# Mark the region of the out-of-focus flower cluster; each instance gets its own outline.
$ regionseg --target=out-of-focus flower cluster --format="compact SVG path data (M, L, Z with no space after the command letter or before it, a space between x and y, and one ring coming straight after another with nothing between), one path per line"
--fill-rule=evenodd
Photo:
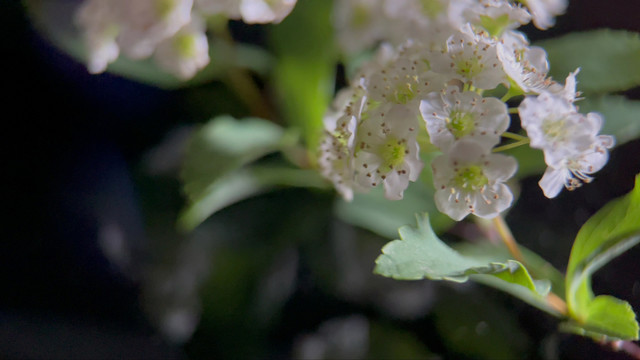
M83 34L88 53L88 70L92 73L99 73L105 71L109 63L115 61L121 54L132 59L144 59L152 56L160 67L182 79L188 79L209 63L209 48L207 39L205 18L215 16L241 20L247 23L262 23L279 22L288 15L296 4L296 0L111 0L85 0L76 12L76 22Z
M613 146L613 137L599 134L603 119L596 113L580 114L573 102L577 100L575 72L569 75L564 86L548 77L548 63L545 50L530 45L525 35L515 29L532 21L540 28L548 28L566 7L566 0L530 0L517 2L501 0L337 0L334 18L339 41L346 53L355 53L380 41L386 41L373 60L364 65L349 87L341 91L325 119L325 136L320 148L319 163L323 175L331 180L344 198L352 199L354 191L365 192L376 186L383 186L387 199L401 199L410 181L416 181L423 168L419 145L439 148L442 154L432 161L436 206L457 221L471 213L484 218L495 217L511 205L514 196L505 182L517 172L516 158L497 153L508 147L530 143L531 147L543 150L548 168L540 183L546 196L555 197L564 186L571 190L592 179L589 175L603 167L608 158L607 150ZM511 124L510 113L519 112L522 126L529 137L505 132ZM525 96L518 108L508 109L506 100ZM513 139L518 142L503 146L504 139ZM503 98L483 96L488 91Z

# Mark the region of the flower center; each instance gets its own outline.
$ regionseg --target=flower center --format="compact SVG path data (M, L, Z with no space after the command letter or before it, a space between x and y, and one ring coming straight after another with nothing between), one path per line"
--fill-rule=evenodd
M541 128L547 139L555 141L563 142L567 135L565 123L563 120L546 119L542 124Z
M484 174L481 167L477 165L472 165L458 170L453 180L454 186L461 189L469 191L475 191L480 189L489 183L488 178Z
M351 21L354 28L359 29L365 28L371 21L369 9L365 6L361 4L355 6L352 14Z
M484 65L480 61L478 57L470 57L472 58L461 59L455 64L457 68L457 74L461 75L468 79L473 79L483 71Z
M394 98L397 104L406 104L412 100L415 96L415 92L414 92L410 83L400 83L396 88L394 94Z
M188 58L194 57L196 52L196 37L190 34L182 34L176 36L173 43L176 50L181 57Z
M175 5L175 1L173 0L159 0L157 1L156 2L156 11L159 16L161 19L165 19L171 12L174 9Z
M445 5L439 0L420 0L421 6L422 4L422 9L424 14L432 19L434 19L445 10Z
M446 119L446 126L449 131L453 134L456 139L459 139L463 137L468 135L474 131L475 127L474 117L472 113L470 113L458 110L455 110L450 113L449 118Z
M383 172L388 172L395 168L399 167L404 161L405 156L407 152L406 143L404 140L399 140L395 138L391 137L381 146L381 153L382 163L379 169Z

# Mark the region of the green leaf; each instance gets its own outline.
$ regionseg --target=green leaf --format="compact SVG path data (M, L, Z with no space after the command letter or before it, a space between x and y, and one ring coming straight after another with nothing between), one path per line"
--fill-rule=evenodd
M627 340L638 340L639 325L635 320L635 314L630 304L614 297L605 295L601 295L596 297L588 304L585 323L570 322L563 324L563 330L594 338L600 341L607 341L620 339Z
M640 242L640 174L636 178L634 190L625 196L610 202L587 221L580 230L577 236L572 249L567 270L566 284L567 294L566 298L570 316L580 325L592 332L597 330L602 335L623 339L638 339L637 323L634 316L623 316L619 314L634 315L617 309L617 317L611 319L616 322L612 324L602 320L605 316L606 307L602 306L602 302L612 300L599 300L595 302L599 297L595 298L591 288L591 275L611 260ZM620 329L636 329L631 331L620 334ZM621 309L624 305L616 305Z
M640 101L636 100L629 100L623 96L611 95L605 95L597 97L588 97L578 103L581 112L598 112L604 115L605 121L601 133L606 134L615 135L617 146L640 137Z
M284 132L282 128L265 120L254 118L248 118L241 120L237 120L230 116L221 116L213 119L196 131L193 135L187 147L181 177L183 181L186 195L193 201L201 197L219 177L280 148L284 137Z
M333 40L331 19L332 1L326 0L300 0L291 14L280 24L273 27L271 33L271 42L278 59L274 69L274 83L279 102L288 123L300 129L309 148L312 152L317 148L323 127L322 118L333 95L335 70L337 55Z
M338 217L347 222L371 231L387 238L393 238L397 236L398 228L412 222L416 213L428 212L435 215L431 218L433 228L438 232L446 230L453 224L453 220L436 209L433 198L433 186L421 181L409 184L402 200L392 201L385 199L383 188L375 188L367 194L355 194L354 199L350 202L339 200L336 206L336 213Z
M192 230L214 213L228 206L243 200L271 190L277 187L285 186L310 187L322 188L327 185L314 170L303 170L287 167L278 167L268 166L258 167L254 166L237 170L217 179L208 186L205 192L198 197L191 200L181 213L178 219L178 228L184 231Z
M298 182L317 186L321 183L318 176L312 176L302 171L292 173L290 168L280 167L276 170L269 168L240 172L236 172L242 167L268 154L287 147L293 140L279 126L262 119L252 118L237 120L229 116L220 116L212 120L194 132L186 150L181 176L188 204L179 221L181 229L191 229L219 209L247 197L265 191L275 184L285 185Z
M534 252L522 246L518 246L521 252L527 265L527 269L532 276L539 279L548 279L540 283L536 283L536 286L546 287L551 283L553 292L563 299L565 292L564 275L551 264ZM464 242L452 247L464 256L488 262L505 262L513 257L505 246L496 245L487 241L476 243ZM547 291L537 291L544 294Z
M433 280L447 280L457 282L465 282L470 278L494 286L552 313L557 313L547 305L542 294L538 293L538 289L528 272L520 262L509 260L503 263L490 262L461 255L438 239L429 224L428 215L418 216L418 224L416 228L409 226L403 226L399 230L401 240L394 240L384 246L381 254L376 260L376 265L374 272L380 275L400 280L417 280L426 278Z
M546 49L551 67L550 74L557 80L564 80L569 73L580 67L581 71L578 77L579 83L578 88L586 93L603 93L627 90L640 85L640 37L638 33L617 30L601 29L586 32L572 33L558 38L542 41L535 44Z

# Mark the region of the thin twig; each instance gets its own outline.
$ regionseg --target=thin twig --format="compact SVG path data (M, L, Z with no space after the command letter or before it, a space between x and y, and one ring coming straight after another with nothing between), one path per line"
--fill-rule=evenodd
M274 112L269 103L266 102L264 96L247 70L236 66L231 66L227 74L226 82L239 97L242 102L247 106L253 116L261 117L265 119L274 120ZM227 43L230 49L230 58L235 62L238 55L236 49L235 41L229 31L227 24L224 23L214 27L214 34Z
M524 263L524 259L522 253L519 248L509 228L504 219L501 215L499 215L493 219L493 223L500 236L500 237L515 260Z

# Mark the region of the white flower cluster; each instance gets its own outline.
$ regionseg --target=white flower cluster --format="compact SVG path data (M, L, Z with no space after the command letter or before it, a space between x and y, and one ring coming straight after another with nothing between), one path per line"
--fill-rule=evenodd
M88 69L90 73L99 73L105 71L109 63L115 61L121 53L132 59L143 59L152 56L160 67L182 79L189 79L209 63L209 53L204 16L222 16L232 19L241 19L248 23L260 23L279 22L291 12L297 0L194 0L164 0L85 0L76 11L76 23L81 28L88 51Z
M416 181L422 170L419 141L423 146L436 147L443 153L431 162L436 190L435 202L439 210L458 221L470 214L492 219L511 205L514 197L505 182L515 174L518 165L514 158L496 153L505 148L530 143L532 147L543 149L549 168L540 183L547 197L554 197L564 185L572 189L591 179L589 175L601 168L607 160L607 151L613 144L613 137L598 134L603 120L598 114L581 115L573 104L576 99L576 73L570 74L564 87L547 77L548 63L544 49L530 46L526 37L515 29L540 15L533 14L521 5L505 0L407 0L369 1L352 1L348 15L354 22L357 17L362 25L372 27L370 15L375 11L406 18L405 42L399 46L383 45L374 60L364 66L359 75L337 98L330 113L325 118L325 137L320 147L319 162L323 175L333 182L342 196L350 201L355 191L362 192L383 185L387 199L401 199L410 181ZM511 121L505 100L522 95L526 95L519 108L522 126L530 137L505 132ZM537 4L538 14L557 14L564 6L546 7L539 5L552 3L527 1L527 5ZM482 96L488 90L504 94L503 99ZM515 139L519 142L498 147L503 138ZM393 27L385 38L392 38L400 28ZM336 4L344 10L344 1Z
M555 16L562 14L566 9L568 0L531 0L505 1L487 0L481 1L473 0L335 0L334 22L340 44L344 52L351 54L369 48L377 42L382 41L397 45L403 44L407 38L421 39L425 43L425 34L429 34L428 40L432 45L445 41L451 33L467 23L474 25L485 25L486 30L495 35L506 28L513 29L532 20L539 29L546 29L554 24ZM529 11L513 5L518 2L524 4Z

